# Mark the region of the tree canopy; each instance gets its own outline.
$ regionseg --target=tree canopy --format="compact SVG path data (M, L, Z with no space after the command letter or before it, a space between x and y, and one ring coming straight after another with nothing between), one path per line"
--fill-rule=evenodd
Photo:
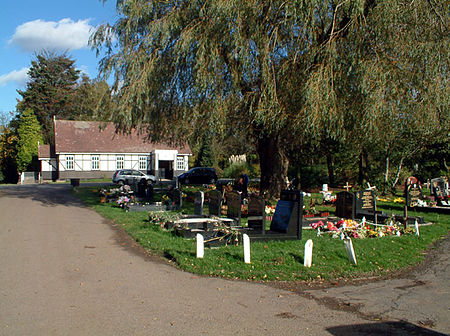
M152 140L174 139L204 131L212 132L218 136L227 134L229 128L239 128L256 148L261 163L261 188L272 196L278 194L289 167L288 153L308 142L355 142L362 160L368 147L374 143L394 143L407 133L430 135L448 126L448 19L445 1L307 0L262 0L169 1L117 0L120 17L114 24L100 26L92 38L92 45L99 50L104 47L107 53L99 65L104 76L114 75L113 91L117 92L118 108L110 111L110 116L122 130L144 126Z
M30 78L24 91L18 90L22 98L17 105L17 111L20 113L28 109L33 110L42 126L44 138L47 142L51 142L53 130L53 116L64 117L72 113L74 103L73 98L80 71L75 68L75 61L71 59L65 54L59 55L52 52L44 51L36 55L36 59L32 61L28 74Z

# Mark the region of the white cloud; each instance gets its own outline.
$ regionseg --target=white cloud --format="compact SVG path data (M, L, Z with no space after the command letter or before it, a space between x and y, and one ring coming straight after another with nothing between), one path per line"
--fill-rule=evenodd
M4 86L9 83L11 82L15 82L16 83L20 86L24 86L27 82L29 78L28 76L28 72L29 68L23 68L20 70L16 70L12 71L9 73L4 75L0 75L0 86Z
M58 22L37 20L27 22L17 27L15 33L8 43L16 45L23 51L28 52L38 52L44 49L68 51L85 48L88 46L88 42L93 26L89 25L89 20L79 20L75 22L72 19L66 18Z

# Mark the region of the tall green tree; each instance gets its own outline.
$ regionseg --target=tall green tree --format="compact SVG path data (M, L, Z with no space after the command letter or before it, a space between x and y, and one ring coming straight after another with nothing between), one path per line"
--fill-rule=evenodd
M106 56L101 62L102 73L107 76L113 72L119 105L111 115L119 128L126 130L146 124L150 136L155 140L178 134L209 128L216 134L223 134L229 127L239 127L258 152L261 168L261 189L271 196L278 194L289 167L288 152L311 138L360 142L361 157L367 157L365 143L380 138L379 123L387 116L386 112L395 105L395 116L402 114L410 118L408 107L419 101L422 108L416 106L415 111L435 113L435 109L424 109L425 102L433 96L426 91L424 83L439 76L436 71L443 63L437 59L444 54L441 48L437 57L430 54L431 48L443 39L447 28L444 2L419 0L415 2L363 0L265 0L165 1L121 0L116 3L121 18L114 24L101 26L92 37L93 47L106 47ZM416 34L426 30L426 41L440 30L439 37L421 50L427 54L426 60L418 53L408 53L416 44L414 35L405 42L388 36L394 32L403 35L404 26ZM415 64L419 64L421 59L433 70L432 74L421 72L426 76L401 77ZM439 93L446 87L446 73L435 87ZM423 17L414 14L418 9ZM366 141L359 141L363 134ZM390 80L401 81L389 84ZM406 92L407 98L400 96Z
M71 115L74 109L73 98L80 71L75 68L75 61L64 54L57 54L53 52L44 51L36 55L36 59L31 61L31 66L28 73L30 79L24 91L17 90L21 97L17 105L17 111L22 112L28 109L33 110L42 126L43 135L46 142L52 142L53 134L53 117L66 117Z
M16 159L18 171L22 172L28 169L36 170L40 170L38 166L38 145L43 143L43 138L41 132L41 127L34 112L30 109L27 109L21 113L18 121L17 136L18 137L17 144L17 155Z

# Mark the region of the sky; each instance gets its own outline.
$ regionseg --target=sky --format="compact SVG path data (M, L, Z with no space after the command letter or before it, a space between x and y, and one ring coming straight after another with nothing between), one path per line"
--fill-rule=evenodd
M43 50L50 50L60 54L66 52L69 57L75 61L75 67L85 73L91 78L95 78L98 74L98 63L100 59L96 57L96 53L88 45L89 38L96 26L105 23L114 23L118 18L115 10L116 0L109 0L104 4L99 0L0 0L1 5L0 10L0 115L15 111L15 107L20 96L16 91L26 89L27 72L37 53Z

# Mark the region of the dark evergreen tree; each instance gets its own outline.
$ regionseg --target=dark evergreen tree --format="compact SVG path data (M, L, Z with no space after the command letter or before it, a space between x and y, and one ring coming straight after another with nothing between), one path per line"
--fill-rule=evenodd
M22 98L17 105L17 111L21 113L30 108L35 114L42 127L44 139L47 143L51 143L53 136L53 117L57 117L64 118L72 115L74 108L74 97L76 86L80 71L75 68L75 61L69 58L66 54L58 55L52 52L45 51L36 55L36 59L31 62L31 66L28 73L30 79L24 91L18 90Z

